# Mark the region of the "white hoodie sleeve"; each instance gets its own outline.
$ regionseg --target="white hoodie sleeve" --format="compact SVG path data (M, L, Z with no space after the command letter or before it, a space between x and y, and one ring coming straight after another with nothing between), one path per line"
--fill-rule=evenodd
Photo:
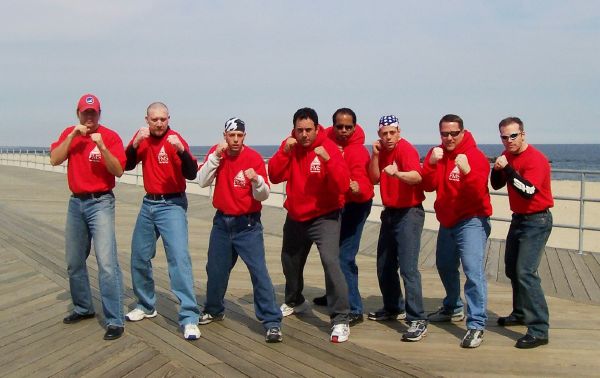
M254 199L258 201L262 201L266 200L269 196L270 192L270 187L266 183L263 177L264 176L258 175L257 177L257 181L256 183L252 182L252 194Z
M205 163L203 164L198 172L198 180L200 187L204 188L210 185L214 180L216 170L220 164L221 159L213 151L208 157Z

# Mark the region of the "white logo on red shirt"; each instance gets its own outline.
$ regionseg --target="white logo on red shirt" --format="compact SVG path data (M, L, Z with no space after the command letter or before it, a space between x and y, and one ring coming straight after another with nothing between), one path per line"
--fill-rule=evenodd
M98 146L95 146L93 150L90 152L89 157L89 161L92 162L96 162L96 163L101 161L101 154L98 148Z
M235 177L234 176L233 183L234 187L236 187L245 188L247 182L242 170L240 170Z
M451 181L455 181L459 182L460 180L460 172L458 167L456 165L453 170L451 172L449 176L449 180Z
M321 171L321 163L317 156L315 156L314 160L311 162L310 167L310 173L320 173Z
M168 154L165 151L164 146L162 146L160 152L159 150L158 159L158 163L161 164L168 164L169 162Z

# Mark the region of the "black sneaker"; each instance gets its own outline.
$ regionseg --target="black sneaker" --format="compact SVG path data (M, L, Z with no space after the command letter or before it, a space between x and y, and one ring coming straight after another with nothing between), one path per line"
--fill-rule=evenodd
M363 319L363 314L351 313L350 313L348 317L349 322L349 326L351 326L351 327L355 325L363 322L364 318Z
M204 312L200 314L199 320L199 324L201 325L205 325L210 323L214 321L220 321L224 320L225 316L224 313L213 315Z
M503 327L519 325L524 325L523 319L517 318L515 315L511 314L510 315L503 317L499 317L497 321L498 325Z
M313 302L315 305L322 306L327 306L327 299L326 295L322 295L324 296L318 297L313 298Z
M402 320L406 318L406 312L389 312L385 309L381 309L373 312L369 312L368 317L369 320L379 321L396 320Z
M409 322L409 329L404 333L402 337L402 341L413 342L418 341L425 337L427 333L427 320L417 320Z
M472 329L468 329L460 344L462 348L476 348L482 343L484 331L482 330Z
M267 330L265 339L267 343L274 343L281 342L283 337L282 338L282 333L280 327L272 327Z

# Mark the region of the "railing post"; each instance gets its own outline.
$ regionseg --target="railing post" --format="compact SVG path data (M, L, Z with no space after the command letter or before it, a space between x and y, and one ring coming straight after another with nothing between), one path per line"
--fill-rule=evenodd
M583 253L583 245L584 229L583 231L584 223L584 215L585 199L584 201L585 195L585 173L581 173L580 180L580 203L579 226L579 250L578 252L581 256Z

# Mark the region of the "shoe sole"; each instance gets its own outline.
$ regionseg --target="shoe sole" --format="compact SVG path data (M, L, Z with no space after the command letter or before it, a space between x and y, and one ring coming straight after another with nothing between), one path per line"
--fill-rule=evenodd
M192 336L185 337L184 335L184 339L189 341L194 340L196 340L200 338L194 335Z
M331 336L330 339L331 342L336 343L340 343L344 342L348 340L348 336L344 337L345 336Z
M293 314L297 314L302 313L308 310L309 308L309 306L307 302L305 301L300 305L295 307L290 310L282 311L282 316L285 317L289 316Z
M368 320L377 321L385 321L398 320L402 320L406 319L406 313L401 313L394 316L376 317L371 315L367 316Z
M406 337L403 335L401 340L407 342L415 342L419 341L423 338L427 336L427 330L425 330L420 336L411 338L407 337Z
M277 343L282 342L282 337L275 339L266 339L266 342L269 343Z
M203 325L209 324L215 321L220 321L224 320L225 316L223 315L215 317L214 317L208 320L199 320L198 324Z
M157 316L157 312L156 311L151 314L145 314L139 319L132 319L128 316L127 315L125 316L126 320L131 322L135 322L143 320L147 318L153 318Z

